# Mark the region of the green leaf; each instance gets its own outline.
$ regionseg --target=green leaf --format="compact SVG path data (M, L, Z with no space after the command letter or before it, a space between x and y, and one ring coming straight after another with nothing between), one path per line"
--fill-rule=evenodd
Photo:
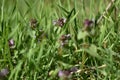
M59 5L58 4L59 8L60 8L65 12L68 14L69 14L69 11L68 11L63 7Z
M78 40L83 39L89 34L87 32L79 31L77 36Z
M69 23L70 22L72 22L76 17L78 15L79 11L70 19Z
M92 56L100 59L101 58L99 54L97 52L97 48L93 43L89 48L85 50L86 52Z

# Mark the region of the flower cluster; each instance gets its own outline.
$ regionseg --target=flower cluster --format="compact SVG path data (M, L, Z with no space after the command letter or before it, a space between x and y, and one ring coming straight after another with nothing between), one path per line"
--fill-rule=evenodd
M71 35L69 34L65 35L63 35L60 37L61 45L62 46L66 46L64 45L68 44L68 41L71 37Z
M6 67L4 70L3 68L0 72L0 79L4 78L8 75L9 71Z
M84 22L85 30L89 30L93 24L94 22L91 20L87 19L86 18Z
M8 42L9 46L11 49L14 48L15 44L15 41L12 39L11 38Z
M67 70L61 70L58 72L58 76L61 78L68 78L73 74L71 73L75 73L78 69L77 67L73 67Z
M15 40L11 39L9 41L9 46L14 46L14 41Z
M53 26L54 25L62 27L66 22L66 18L59 18L58 20L54 20L53 22Z

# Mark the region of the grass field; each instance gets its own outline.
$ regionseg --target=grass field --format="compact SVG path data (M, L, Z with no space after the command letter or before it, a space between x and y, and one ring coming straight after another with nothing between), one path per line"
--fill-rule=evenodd
M120 0L0 0L0 80L120 80Z

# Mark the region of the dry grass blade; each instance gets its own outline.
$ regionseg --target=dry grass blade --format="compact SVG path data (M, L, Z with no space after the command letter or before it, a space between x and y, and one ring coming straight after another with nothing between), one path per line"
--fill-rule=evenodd
M98 18L97 23L98 25L99 23L105 15L109 9L110 9L112 5L115 1L116 0L111 0L111 1L106 8L106 9L100 17Z
M97 67L93 67L84 69L80 69L76 72L79 73L83 73L83 72L92 70L101 69L106 67L106 64L104 64L102 65Z

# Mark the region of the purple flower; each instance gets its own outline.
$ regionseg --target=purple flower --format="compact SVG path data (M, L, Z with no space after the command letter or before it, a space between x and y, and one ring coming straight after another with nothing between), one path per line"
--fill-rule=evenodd
M65 71L60 70L58 73L58 76L61 77L69 77L71 73L69 70L63 70Z
M59 18L58 20L54 20L53 22L53 26L54 25L62 27L66 22L66 19L64 18Z
M65 70L61 70L58 72L58 76L61 78L65 79L65 80L72 77L72 74L76 72L77 70L78 72L78 68L76 67L77 66L73 67L69 69Z
M9 46L12 47L15 45L14 41L15 40L11 39L9 41Z
M73 67L70 69L71 72L75 72L79 69L77 67Z
M70 34L66 34L68 35L62 35L60 39L62 41L64 41L70 39L71 35L70 37Z
M71 35L69 34L65 35L63 35L60 37L61 45L62 46L64 46L68 44L68 41L71 37Z
M9 71L7 68L6 69L2 69L0 72L0 78L6 77L8 75Z
M66 39L67 40L65 35L62 35L60 38L60 39L63 43Z
M84 23L84 27L85 25L87 27L92 25L93 23L93 21L88 19L85 19Z
M60 77L63 77L64 75L64 73L61 69L58 73L59 78Z

